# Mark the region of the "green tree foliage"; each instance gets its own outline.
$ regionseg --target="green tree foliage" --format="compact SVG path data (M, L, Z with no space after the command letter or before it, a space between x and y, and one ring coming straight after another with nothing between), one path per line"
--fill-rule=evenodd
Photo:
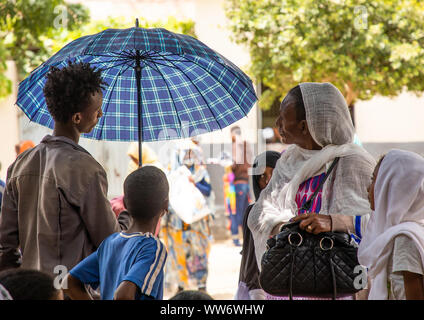
M89 20L89 14L87 9L79 4L68 4L63 0L0 0L0 7L0 97L4 97L11 92L11 84L10 80L6 78L4 74L6 67L6 60L14 60L17 66L19 79L22 80L31 71L49 57L49 49L44 44L44 38L56 38L64 29L69 30L75 30Z
M261 108L268 109L276 99L281 99L289 89L301 82L313 81L317 82L330 81L342 91L349 105L353 104L356 100L367 100L376 95L395 96L405 89L419 95L424 89L424 1L418 0L227 0L226 11L236 41L248 46L252 60L251 73L265 84L269 89L263 93L260 102Z
M47 39L46 47L47 46L51 47L53 54L59 50L68 43L78 38L83 36L95 34L109 28L130 28L135 26L136 17L131 18L125 17L116 18L110 17L107 20L91 21L79 29L62 32L61 37L54 41ZM195 37L195 23L191 20L186 20L182 21L178 20L174 17L169 17L165 20L161 21L149 21L139 16L139 27L144 28L164 28L170 31L178 33L185 34Z

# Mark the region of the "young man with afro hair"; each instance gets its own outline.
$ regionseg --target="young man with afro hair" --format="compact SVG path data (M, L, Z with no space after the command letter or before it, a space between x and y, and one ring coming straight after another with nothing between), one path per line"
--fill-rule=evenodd
M38 145L20 154L8 170L6 185L0 219L0 270L20 267L40 270L52 275L58 272L57 266L64 266L69 270L97 249L101 242L112 233L120 231L120 222L125 230L127 222L125 215L118 223L107 198L107 178L104 169L87 151L78 144L81 133L88 133L94 128L102 114L102 88L104 84L101 78L101 73L85 63L70 63L62 69L51 67L47 75L44 91L47 107L55 122L53 134L45 136Z

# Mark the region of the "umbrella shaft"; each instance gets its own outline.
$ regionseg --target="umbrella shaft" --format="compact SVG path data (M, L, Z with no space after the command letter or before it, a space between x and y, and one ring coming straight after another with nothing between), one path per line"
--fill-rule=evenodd
M142 148L141 144L142 140L142 119L141 98L141 65L140 60L141 58L139 50L136 50L136 64L135 71L136 75L137 95L138 118L138 127L139 157L139 167L143 166L142 165Z

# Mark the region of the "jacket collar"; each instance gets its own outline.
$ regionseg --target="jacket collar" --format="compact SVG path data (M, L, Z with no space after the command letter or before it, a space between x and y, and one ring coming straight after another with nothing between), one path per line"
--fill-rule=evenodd
M66 143L72 146L73 148L78 150L89 154L89 152L83 148L83 147L76 143L71 139L64 136L58 136L46 135L41 141L41 143L48 143L57 142Z

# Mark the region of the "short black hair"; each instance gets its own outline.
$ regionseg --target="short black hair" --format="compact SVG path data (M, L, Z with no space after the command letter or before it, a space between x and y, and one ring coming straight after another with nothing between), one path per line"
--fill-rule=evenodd
M89 63L74 63L69 61L67 66L60 69L54 66L50 67L49 71L46 75L47 79L43 90L48 110L52 116L54 120L65 124L75 113L83 111L90 102L92 95L101 90L106 83L101 80L101 71L91 67Z
M0 283L9 293L14 300L49 300L54 298L58 291L54 286L53 278L49 275L43 272L37 270L23 269L10 269L0 272Z
M205 292L198 290L200 291L194 290L185 290L176 294L168 300L214 300L210 295Z
M124 204L130 216L139 221L146 222L150 221L159 214L164 205L164 202L168 200L169 190L169 185L165 173L159 168L152 166L146 166L137 169L129 175L127 177L124 182Z
M281 105L282 105L284 101L290 97L290 98L294 100L295 107L296 111L296 120L299 122L303 120L306 120L306 115L303 97L300 86L298 85L297 85L288 92L286 96L281 103Z

